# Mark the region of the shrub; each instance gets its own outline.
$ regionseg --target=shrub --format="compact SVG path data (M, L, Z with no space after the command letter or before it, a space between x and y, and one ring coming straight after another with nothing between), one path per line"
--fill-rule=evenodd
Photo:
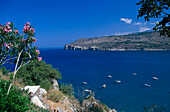
M52 86L51 78L52 79L61 79L61 75L59 71L51 67L53 66L49 64L44 63L46 62L44 61L34 61L34 62L27 65L21 68L17 73L17 77L22 79L22 82L20 83L24 83L26 85L39 85L43 88L47 90L49 90Z
M52 91L51 89L47 95L49 98L51 100L55 102L57 102L63 97L63 93L60 91L55 90L53 89Z
M1 70L3 75L7 75L10 71L11 70L7 70L6 67L2 66L2 68L0 68L0 70Z
M66 84L63 83L61 84L59 89L61 90L59 91L63 91L61 92L69 96L73 96L74 94L74 89L72 84L70 84L64 83Z
M102 107L103 105L104 110L108 112L110 109L106 104L101 103Z
M165 112L163 111L167 109L162 106L160 106L160 107L154 104L150 107L143 106L143 107L145 111L146 112Z
M30 98L29 94L26 93L28 92L23 89L22 91L20 88L19 88L15 86L12 86L11 90L10 91L8 97L7 94L8 88L10 83L9 81L0 79L0 108L2 111L13 112L13 111L16 112L24 112L28 110L29 110Z
M89 107L89 111L87 112L104 112L103 106L99 104L93 104L91 105L93 106Z

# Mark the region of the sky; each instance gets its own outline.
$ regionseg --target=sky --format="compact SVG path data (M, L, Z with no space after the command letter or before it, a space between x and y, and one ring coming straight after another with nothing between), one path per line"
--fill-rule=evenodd
M36 32L35 38L37 38L36 46L41 47L64 47L64 45L72 42L80 38L87 38L103 36L114 35L122 35L131 33L136 32L141 32L149 30L153 30L152 29L157 20L153 19L151 21L147 22L144 21L144 17L137 20L138 9L141 7L135 4L140 0L0 0L0 24L4 24L7 22L13 22L15 26L21 33L25 23L29 21L35 29L35 34Z

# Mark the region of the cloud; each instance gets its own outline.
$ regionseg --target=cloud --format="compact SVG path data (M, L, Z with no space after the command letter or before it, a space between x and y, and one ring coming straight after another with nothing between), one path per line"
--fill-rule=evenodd
M150 28L142 27L144 28L139 28L139 32L144 32L145 31L152 30Z
M142 22L134 22L133 25L142 25Z
M148 23L146 22L143 24L146 25Z
M125 35L133 33L134 32L119 32L117 33L113 34L115 35Z
M128 24L131 24L132 20L133 19L124 18L120 18L120 21L123 21Z

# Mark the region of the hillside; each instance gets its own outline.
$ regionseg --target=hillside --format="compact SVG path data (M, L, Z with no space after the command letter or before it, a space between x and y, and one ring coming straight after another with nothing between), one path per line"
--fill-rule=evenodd
M117 36L109 36L90 38L83 38L79 39L74 42L65 45L65 49L72 50L114 50L112 51L117 50L170 50L170 38L169 38L165 36L159 36L161 35L157 32L144 32L140 33L135 33L127 35Z

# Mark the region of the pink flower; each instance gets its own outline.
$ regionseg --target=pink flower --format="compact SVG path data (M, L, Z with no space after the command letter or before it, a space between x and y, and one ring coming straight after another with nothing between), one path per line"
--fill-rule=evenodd
M7 46L7 43L5 41L4 45Z
M35 30L32 28L30 28L30 32L31 30L34 34Z
M19 31L17 30L15 30L15 33L19 33Z
M36 42L38 40L35 38L33 38L33 42Z
M40 54L40 52L37 48L36 53Z
M30 25L30 22L25 23L28 25Z
M29 29L30 26L27 26L26 23L23 29L23 32L26 33Z
M5 24L9 24L8 25L12 23L8 22Z
M6 32L12 32L12 29L10 29Z
M7 45L12 46L14 45L10 43Z
M42 57L38 57L38 61L41 61L42 59Z
M10 49L10 48L7 44L7 48Z
M7 32L12 32L12 29L7 28L9 29L5 28L4 31Z
M7 23L6 27L10 27Z
M7 28L5 28L4 31L7 32Z

